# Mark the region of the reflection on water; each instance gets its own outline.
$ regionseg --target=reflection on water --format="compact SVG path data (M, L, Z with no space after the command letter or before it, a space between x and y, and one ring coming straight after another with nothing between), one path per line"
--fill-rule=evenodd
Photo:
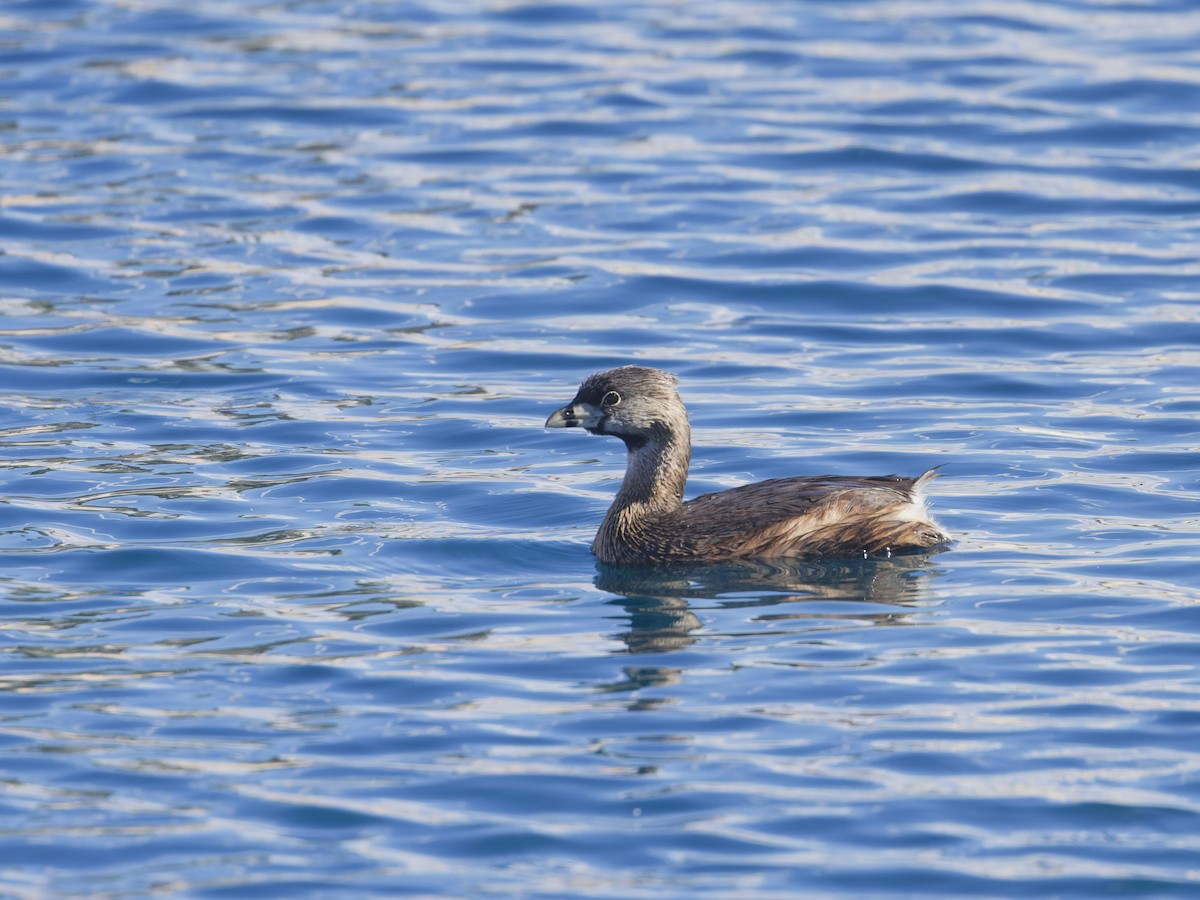
M797 607L758 615L757 620L845 619L876 624L900 624L909 612L893 609L880 609L872 604L903 608L920 604L926 593L927 579L937 574L931 563L938 551L866 559L769 561L747 560L730 563L681 564L651 568L622 568L601 564L594 584L603 591L623 596L618 602L630 616L630 629L620 636L631 653L673 651L691 645L703 624L692 609L692 601L726 607L771 607L787 604L801 604ZM824 602L820 611L805 611L802 605L816 601L846 601L834 611Z
M1195 895L1198 796L1196 384L1200 384L1200 108L1196 103L1200 11L1187 2L727 2L379 3L70 0L5 4L0 17L0 662L0 896L278 896L876 896L903 890L946 896ZM622 469L621 448L588 443L589 460L540 429L546 410L584 372L635 360L677 371L694 421L693 490L798 474L910 471L947 461L933 506L960 542L943 556L598 573L587 548Z

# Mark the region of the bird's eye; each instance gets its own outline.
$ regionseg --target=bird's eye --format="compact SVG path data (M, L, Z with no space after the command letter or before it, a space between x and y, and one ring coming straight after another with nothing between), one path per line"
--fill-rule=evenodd
M616 391L608 391L602 399L602 404L607 407L620 405L621 397Z

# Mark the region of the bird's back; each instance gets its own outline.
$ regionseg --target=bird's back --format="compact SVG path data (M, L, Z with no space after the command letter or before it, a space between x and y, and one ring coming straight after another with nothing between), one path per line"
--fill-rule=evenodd
M869 477L821 476L774 479L697 497L676 510L625 532L619 553L627 561L655 562L685 559L775 558L782 557L871 555L931 548L948 540L929 515L920 489L934 476L932 470L916 479L897 476Z

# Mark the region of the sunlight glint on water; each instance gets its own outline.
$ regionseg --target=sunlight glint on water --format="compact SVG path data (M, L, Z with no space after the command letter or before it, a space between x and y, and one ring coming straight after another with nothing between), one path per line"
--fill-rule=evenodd
M0 461L0 605L0 894L17 897L302 896L1191 896L1200 877L1196 545L1200 535L1199 264L1200 13L1183 3L1123 6L1076 0L1031 4L533 4L121 3L16 4L0 15L5 103L0 111ZM783 475L941 472L931 504L956 543L934 555L638 572L598 569L587 548L623 471L620 443L541 429L587 373L629 361L676 371L695 432L690 495Z

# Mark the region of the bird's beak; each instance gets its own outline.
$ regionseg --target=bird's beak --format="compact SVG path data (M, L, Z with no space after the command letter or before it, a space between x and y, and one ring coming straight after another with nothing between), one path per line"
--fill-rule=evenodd
M552 413L545 422L545 427L552 428L585 427L589 429L596 428L599 424L603 414L600 409L591 404L576 401Z

